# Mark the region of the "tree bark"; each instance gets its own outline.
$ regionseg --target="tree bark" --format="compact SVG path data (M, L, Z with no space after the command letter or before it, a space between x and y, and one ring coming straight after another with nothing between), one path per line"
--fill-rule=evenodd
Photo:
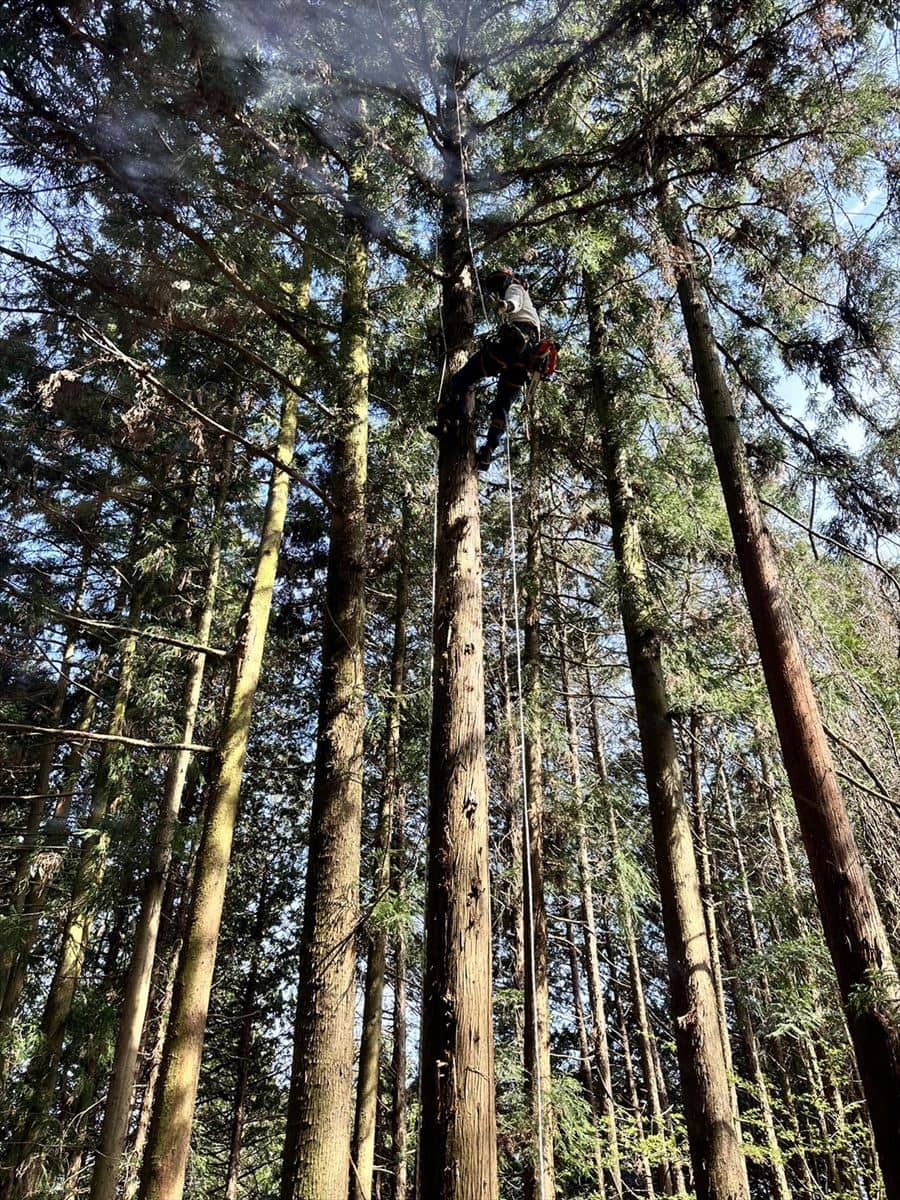
M225 1186L224 1200L237 1200L241 1157L246 1116L250 1073L253 1060L253 1036L258 1010L259 970L260 946L268 926L270 898L264 879L251 934L251 961L242 999L241 1026L237 1057L237 1077L229 1143L229 1153Z
M0 1007L0 1046L5 1042L25 984L30 956L39 932L40 919L45 907L53 875L48 872L31 879L23 906L21 931L15 955L12 959ZM87 743L76 738L72 743L61 768L62 788L46 832L46 846L49 851L61 850L67 837L66 824L81 774ZM107 671L109 659L104 651L98 658L91 673L91 683L77 727L82 733L90 730L94 720L97 698L96 690ZM6 1063L4 1055L4 1078Z
M115 769L124 751L114 742L107 742L100 757L88 818L56 968L45 1003L41 1023L41 1041L27 1071L28 1101L21 1119L20 1131L10 1158L13 1176L6 1200L21 1200L34 1189L40 1168L43 1151L39 1143L40 1122L53 1096L58 1077L61 1051L94 925L98 895L106 873L108 834L104 828L107 818L116 812L121 798ZM133 663L136 644L135 636L127 636L120 649L120 669L109 724L109 733L117 737L125 728L126 712L133 682ZM136 591L132 597L128 621L133 628L138 622L144 594Z
M539 434L536 420L532 425L526 532L526 570L524 580L524 643L523 652L525 721L524 739L525 806L523 810L523 870L525 922L525 1022L524 1026L525 1078L533 1112L537 1154L526 1163L525 1200L551 1200L555 1197L554 1140L549 1037L548 946L544 885L543 822L544 800L541 662L541 582L542 560L540 533L541 514L538 509L540 454Z
M408 585L408 502L404 499L402 524L398 548L399 554L394 611L394 627L389 696L384 742L384 760L375 843L374 902L375 906L390 891L392 832L400 793L399 756L403 696L406 668ZM354 1170L350 1193L358 1200L371 1200L382 1037L382 1010L387 957L387 935L382 922L376 922L376 928L371 937L366 972L364 1008L357 1083L357 1098L353 1147Z
M417 1164L418 1200L498 1200L492 1005L492 978L487 781L485 739L480 513L470 411L458 426L446 428L439 439L428 836L428 863L421 1043L421 1124ZM440 245L443 271L442 312L449 374L462 367L473 332L472 281L466 261L465 198L454 79L445 92L443 111L444 170Z
M214 782L205 814L194 876L188 925L182 950L140 1187L141 1200L180 1200L183 1193L206 1021L244 764L250 733L253 704L259 680L291 480L285 469L293 459L297 425L297 396L292 390L284 395L277 444L277 466L273 468L252 582L237 627L231 677L226 700Z
M406 1053L407 1023L406 979L407 971L407 931L405 927L398 930L394 940L392 1059L391 1144L392 1177L391 1200L407 1200L407 1057ZM402 787L398 791L395 816L392 859L392 888L400 901L405 900L405 806L404 791Z
M599 1200L606 1200L606 1187L600 1133L601 1112L594 1085L592 1066L592 1057L582 997L579 957L573 927L572 904L566 899L565 924L573 1002L580 1055L580 1071L584 1089L594 1120L596 1131L593 1141L595 1174Z
M127 976L99 1145L95 1160L90 1194L91 1200L115 1200L119 1172L125 1144L141 1040L147 1011L163 901L172 853L172 844L192 753L184 748L174 753L166 773L151 853L150 865L134 935L134 946ZM222 477L214 515L207 558L205 590L196 626L197 643L203 646L209 643L218 586L221 554L221 522L231 478L232 441L226 441ZM183 690L182 742L186 745L193 742L206 663L206 654L200 651L190 657Z
M291 1080L280 1185L281 1200L330 1200L348 1195L353 1114L353 1036L363 774L365 582L369 356L368 251L364 234L356 222L348 225L340 345L341 390L331 468L332 514L325 591L317 737ZM361 200L365 185L365 162L360 158L351 170L350 195Z
M822 919L869 1108L882 1172L890 1200L900 1198L900 1137L896 1136L900 1099L900 985L878 909L864 869L836 775L818 707L793 623L789 602L781 585L774 550L765 528L734 405L724 375L681 211L662 175L657 175L660 221L672 247L680 305L686 327L699 395L706 419L777 728Z
M662 1147L669 1141L665 1109L667 1105L660 1092L654 1058L654 1036L647 1009L645 993L638 954L631 902L622 879L618 825L614 804L609 802L606 813L610 831L610 847L619 906L619 916L625 943L633 1015L636 1028L640 1061L648 1102L651 1133ZM607 784L606 767L600 730L599 708L590 672L585 671L586 687L591 708L591 741L596 773L603 785ZM666 1196L685 1191L677 1159L664 1158L657 1171L657 1189Z
M597 283L585 273L594 407L603 436L603 461L618 574L621 610L634 693L653 833L669 968L670 1002L679 1061L686 1122L698 1200L750 1200L747 1176L734 1121L714 988L695 856L660 654L660 633L645 575L638 520L627 471L625 445L625 421L604 361L602 316Z
M622 1197L622 1184L616 1113L613 1091L607 1024L600 971L597 926L584 816L578 729L572 692L568 639L562 619L559 620L558 633L560 678L563 694L572 788L574 802L582 927L587 961L587 978L593 1030L594 1055L599 1081L598 1103L609 1152L609 1181L614 1195ZM560 579L557 567L555 574L557 605L559 610Z

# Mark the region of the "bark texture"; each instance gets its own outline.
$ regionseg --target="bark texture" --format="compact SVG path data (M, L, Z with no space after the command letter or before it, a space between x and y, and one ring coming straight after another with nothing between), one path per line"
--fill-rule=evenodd
M881 1168L890 1200L900 1197L900 1141L897 1115L900 1109L900 988L885 931L849 820L817 704L751 474L734 404L723 372L691 246L677 202L662 177L658 175L660 221L672 248L681 310L687 332L698 391L706 419L785 764L794 799L827 942L830 951L870 1113Z
M362 1033L360 1046L353 1148L355 1167L350 1190L357 1200L371 1200L382 1039L383 996L387 961L387 932L378 921L370 940L366 971ZM376 860L374 886L376 905L389 891L391 884L392 835L400 794L399 756L402 704L406 665L408 586L408 565L406 551L408 531L408 504L404 501L403 524L399 539L399 564L397 573L390 689L384 743L384 770L382 775L375 843Z
M163 901L171 858L172 844L192 753L182 749L174 754L167 770L154 835L149 872L145 882L137 924L133 937L134 945L126 981L110 1081L106 1099L100 1141L95 1160L90 1195L92 1200L115 1200L117 1185L129 1120L140 1046L148 1004ZM205 590L195 627L198 645L209 644L220 568L220 523L230 479L232 444L228 441L207 559ZM183 718L181 741L185 746L193 742L207 657L202 651L191 655L185 679L182 704Z
M280 1188L281 1200L330 1200L348 1195L353 1111L353 1027L355 1003L356 933L359 920L359 877L363 774L365 567L369 352L368 249L360 227L348 224L340 349L342 384L332 456L331 483L332 512L325 590L317 737L292 1070ZM351 172L350 193L359 196L365 180L363 165Z
M548 939L544 881L544 793L541 663L542 549L540 535L539 487L540 443L536 419L532 424L531 453L529 474L524 591L524 650L523 654L525 706L524 757L526 806L523 812L524 888L525 920L525 1020L524 1029L525 1075L533 1112L535 1141L534 1153L526 1168L525 1193L527 1200L552 1200L555 1195L554 1142L549 1035Z
M593 399L603 438L603 461L619 581L620 603L634 694L650 810L668 959L670 998L682 1086L686 1122L698 1200L749 1200L747 1177L733 1115L692 836L661 661L659 630L646 580L637 514L629 480L625 448L627 415L617 408L617 395L605 361L602 319L596 282L586 275Z
M259 681L291 479L281 467L288 467L293 459L297 426L297 396L291 391L284 396L277 446L277 466L273 468L253 579L238 625L215 776L206 812L195 868L188 925L180 961L140 1187L141 1200L179 1200L183 1194L208 1008L244 765L250 733L253 705Z
M421 1044L421 1122L417 1172L418 1200L496 1200L498 1192L492 1015L492 977L487 784L485 742L481 543L479 501L470 413L458 425L449 427L439 439L435 605L433 631L432 719L429 776L428 862ZM457 95L451 86L444 97L444 164L441 245L444 279L442 300L449 373L462 366L473 333L472 281L466 258L465 203L457 122Z

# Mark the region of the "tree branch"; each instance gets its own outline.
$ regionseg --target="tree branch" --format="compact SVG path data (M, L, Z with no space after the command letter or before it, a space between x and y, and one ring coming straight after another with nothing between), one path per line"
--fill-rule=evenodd
M130 747L170 751L190 751L196 753L214 753L215 747L191 743L164 743L118 735L104 734L73 729L47 727L13 722L0 722L0 730L9 732L26 734L30 736L50 735L61 741L83 740L107 743L119 743Z

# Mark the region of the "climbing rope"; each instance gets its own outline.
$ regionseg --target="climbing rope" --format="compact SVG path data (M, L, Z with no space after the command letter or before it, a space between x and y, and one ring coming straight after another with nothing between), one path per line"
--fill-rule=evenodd
M485 300L475 259L471 233L470 210L462 130L460 102L458 91L454 89L458 130L458 135L461 175L465 220L469 253L481 307L485 322L489 321Z

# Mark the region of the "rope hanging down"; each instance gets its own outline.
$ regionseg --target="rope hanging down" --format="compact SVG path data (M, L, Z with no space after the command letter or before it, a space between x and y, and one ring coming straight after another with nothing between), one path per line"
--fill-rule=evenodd
M460 101L458 91L454 89L456 108L461 176L465 220L469 253L483 316L486 323L489 319L483 292L475 259L471 233L470 210L464 148L461 121Z

